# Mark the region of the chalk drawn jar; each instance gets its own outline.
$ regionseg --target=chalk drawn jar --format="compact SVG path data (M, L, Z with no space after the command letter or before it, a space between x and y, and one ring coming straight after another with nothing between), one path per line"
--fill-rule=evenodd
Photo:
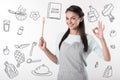
M17 33L18 35L22 35L23 33L24 27L22 26L20 26Z
M10 28L10 20L4 20L3 23L3 29L5 32L9 32Z

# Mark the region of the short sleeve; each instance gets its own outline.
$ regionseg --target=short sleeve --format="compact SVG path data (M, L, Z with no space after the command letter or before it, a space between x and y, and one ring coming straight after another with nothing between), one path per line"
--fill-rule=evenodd
M57 58L57 64L59 64L59 60L60 62L59 57L59 44L61 40L62 36L63 38L64 33L59 33L57 37L56 36L56 40L55 47L56 45L55 50L55 54Z
M85 58L92 52L96 53L99 57L103 59L103 52L101 47L99 43L100 42L96 42L98 41L91 35L87 35L88 41L88 46L89 48L87 52L86 53Z

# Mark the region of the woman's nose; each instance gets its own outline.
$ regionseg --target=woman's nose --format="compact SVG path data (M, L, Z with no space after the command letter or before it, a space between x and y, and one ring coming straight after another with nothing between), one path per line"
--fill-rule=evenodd
M68 22L69 24L72 23L71 19L69 19Z

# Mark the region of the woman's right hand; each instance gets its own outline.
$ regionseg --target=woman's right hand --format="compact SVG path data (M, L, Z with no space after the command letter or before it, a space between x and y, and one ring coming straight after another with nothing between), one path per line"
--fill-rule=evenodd
M44 52L50 60L54 62L56 65L57 63L57 57L52 53L50 52L52 51L48 50L47 46L46 48L46 43L43 37L41 37L39 41L39 46Z
M42 36L39 41L39 46L41 49L41 50L45 51L46 49L46 42Z

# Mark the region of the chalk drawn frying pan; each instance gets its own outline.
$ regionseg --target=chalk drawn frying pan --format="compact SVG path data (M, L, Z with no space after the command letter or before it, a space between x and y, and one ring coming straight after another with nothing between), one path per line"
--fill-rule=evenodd
M7 11L10 13L15 14L17 20L23 21L24 20L27 18L27 14L25 12L17 11L17 12L10 10Z

